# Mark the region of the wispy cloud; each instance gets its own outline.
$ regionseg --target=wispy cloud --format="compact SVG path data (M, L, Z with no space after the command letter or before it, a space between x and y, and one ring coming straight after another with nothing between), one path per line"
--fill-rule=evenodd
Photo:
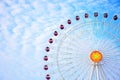
M71 16L74 14L84 13L86 10L87 12L98 11L103 12L107 10L108 11L116 13L120 13L119 9L120 9L119 5L117 0L116 1L100 0L101 1L88 0L84 1L72 0L64 1L66 0L37 0L33 1L27 0L4 0L0 1L0 65L2 65L2 67L0 67L0 75L2 75L3 79L6 80L41 80L45 80L40 77L44 75L41 72L42 68L38 68L39 66L43 66L38 57L39 56L43 55L43 51L41 51L42 47L44 47L45 43L45 41L52 33L51 29L54 30L58 27L56 26L49 26L55 23L58 23L64 20L67 16ZM39 75L39 71L40 73L42 75ZM34 75L34 76L31 75L35 74ZM33 67L36 66L38 67Z

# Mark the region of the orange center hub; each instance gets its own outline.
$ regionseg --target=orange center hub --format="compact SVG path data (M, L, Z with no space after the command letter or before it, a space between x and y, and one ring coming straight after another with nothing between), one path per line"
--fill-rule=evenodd
M94 51L90 54L90 58L93 62L97 63L101 61L103 56L102 57L102 53L98 51Z

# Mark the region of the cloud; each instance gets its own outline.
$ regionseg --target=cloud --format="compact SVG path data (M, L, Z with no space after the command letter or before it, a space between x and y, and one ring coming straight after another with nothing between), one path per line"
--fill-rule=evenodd
M25 80L32 80L30 79L39 80L42 75L42 77L45 75L41 73L38 76L39 72L43 69L37 70L40 65L42 68L43 64L44 63L39 64L41 63L39 62L44 54L43 49L46 45L47 44L47 40L52 34L54 30L58 29L58 27L59 23L63 22L69 17L75 15L81 15L81 13L87 12L98 11L103 12L108 11L116 13L120 13L119 9L120 9L118 2L116 1L101 0L101 1L88 0L84 1L72 0L64 1L66 0L37 0L33 1L27 0L12 0L14 1L8 0L2 0L0 3L0 57L1 55L0 61L0 65L2 65L1 70L0 68L1 73L5 78L5 80L11 79L12 80L19 80L22 74L26 75L21 77ZM36 74L39 79L35 79L35 72L36 70ZM6 69L7 68L8 68L9 74L6 75L7 71ZM15 69L17 70L12 73L13 72L11 71ZM17 74L17 76L16 77L13 75ZM4 66L8 67L4 68ZM39 58L40 55L40 60Z

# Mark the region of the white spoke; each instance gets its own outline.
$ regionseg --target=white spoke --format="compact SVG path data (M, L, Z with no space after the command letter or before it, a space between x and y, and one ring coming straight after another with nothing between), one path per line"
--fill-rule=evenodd
M95 68L95 65L92 65L91 71L90 75L89 80L92 80L93 73Z
M97 80L99 80L99 74L98 69L99 65L97 63L96 68L96 72Z
M100 71L102 78L102 80L106 80L105 77L102 67L99 66Z

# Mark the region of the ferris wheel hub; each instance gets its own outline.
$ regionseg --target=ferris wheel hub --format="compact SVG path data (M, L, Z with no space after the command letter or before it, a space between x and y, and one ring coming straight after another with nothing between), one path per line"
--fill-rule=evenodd
M97 63L101 61L103 56L101 55L103 54L99 51L93 51L92 53L91 51L90 58L94 63Z

